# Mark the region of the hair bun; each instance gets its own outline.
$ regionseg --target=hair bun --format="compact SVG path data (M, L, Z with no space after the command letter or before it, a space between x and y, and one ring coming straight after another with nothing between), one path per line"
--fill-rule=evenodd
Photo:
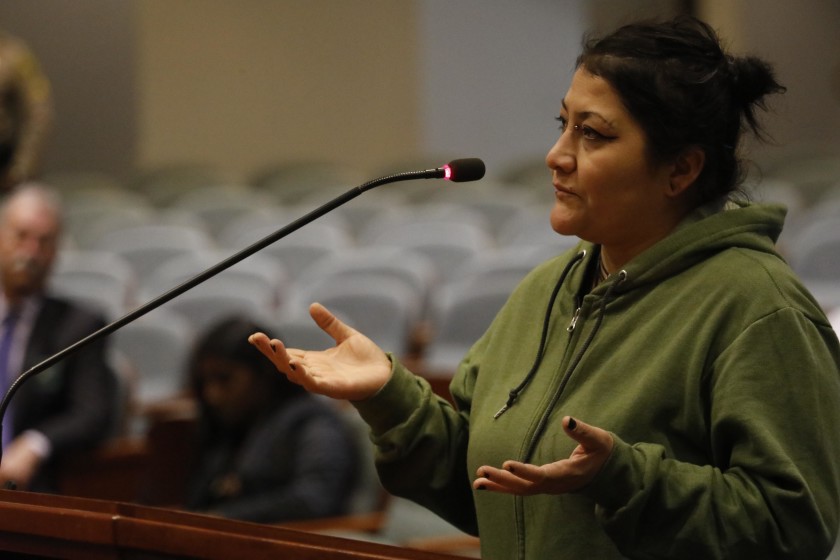
M785 88L779 85L775 77L772 67L767 63L759 58L752 56L743 56L741 57L728 57L728 64L733 85L733 95L735 99L745 106L760 102L767 94L783 92Z
M747 123L756 134L760 134L755 115L755 107L766 109L764 98L769 94L785 92L786 88L777 82L773 69L766 61L754 56L727 56L727 64L732 83L732 93L735 106L740 109Z

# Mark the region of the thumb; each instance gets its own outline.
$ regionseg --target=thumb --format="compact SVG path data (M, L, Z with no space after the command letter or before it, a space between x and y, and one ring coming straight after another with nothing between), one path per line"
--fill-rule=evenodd
M319 327L331 337L339 344L351 336L356 331L340 320L321 304L316 302L311 305L309 309L310 315Z
M603 446L603 442L596 432L598 432L593 427L570 416L563 418L563 426L566 434L580 444L584 449L593 450Z

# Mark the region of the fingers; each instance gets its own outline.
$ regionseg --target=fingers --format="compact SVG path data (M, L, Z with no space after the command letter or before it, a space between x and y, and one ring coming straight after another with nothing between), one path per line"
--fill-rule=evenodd
M336 317L325 307L319 303L313 303L310 307L309 311L311 316L318 326L323 330L339 344L351 336L355 331Z
M537 493L545 476L541 469L537 466L514 461L506 461L502 469L486 466L480 467L477 472L477 477L473 484L475 490L488 490L503 493L519 495L529 495Z
M263 333L259 332L251 335L248 340L253 345L265 356L282 372L288 376L295 372L299 368L280 340L275 339L271 340Z
M248 339L249 343L256 347L259 351L273 362L274 362L277 357L277 350L276 345L273 345L267 335L261 332L251 334Z
M262 349L263 345L269 341L268 336L261 332L257 332L249 336L248 340L251 344L256 346L258 349Z
M532 495L540 493L557 494L577 491L593 481L611 454L614 443L612 435L603 429L586 424L567 415L562 421L562 429L578 444L569 457L541 465L528 464L511 460L505 462L501 469L484 465L477 470L477 477L472 486L477 490L489 490L502 493L521 495Z

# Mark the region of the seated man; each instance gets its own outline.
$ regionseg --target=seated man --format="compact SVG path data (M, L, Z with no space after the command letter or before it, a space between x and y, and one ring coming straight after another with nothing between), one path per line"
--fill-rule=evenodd
M19 187L0 205L0 340L0 389L5 393L12 382L23 372L102 327L105 321L97 315L68 301L50 296L45 291L48 277L57 252L61 227L61 214L59 201L46 187L27 183ZM116 377L105 361L105 338L81 348L53 366L23 383L10 404L3 419L3 453L0 465L0 484L14 483L18 488L36 491L56 491L55 470L56 460L73 451L93 447L110 434L115 411Z

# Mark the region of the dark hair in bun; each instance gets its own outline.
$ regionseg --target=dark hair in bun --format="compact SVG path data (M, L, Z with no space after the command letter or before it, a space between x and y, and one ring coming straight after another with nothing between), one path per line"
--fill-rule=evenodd
M764 137L756 114L757 109L766 110L765 98L769 95L786 91L777 81L769 64L754 56L735 57L725 52L716 33L708 24L688 15L663 22L640 22L624 26L602 38L587 38L575 65L604 79L614 87L625 106L645 131L651 162L669 162L689 146L698 146L705 151L705 165L695 185L699 204L725 196L738 188L744 176L743 165L736 152L743 132L748 131L760 139Z

